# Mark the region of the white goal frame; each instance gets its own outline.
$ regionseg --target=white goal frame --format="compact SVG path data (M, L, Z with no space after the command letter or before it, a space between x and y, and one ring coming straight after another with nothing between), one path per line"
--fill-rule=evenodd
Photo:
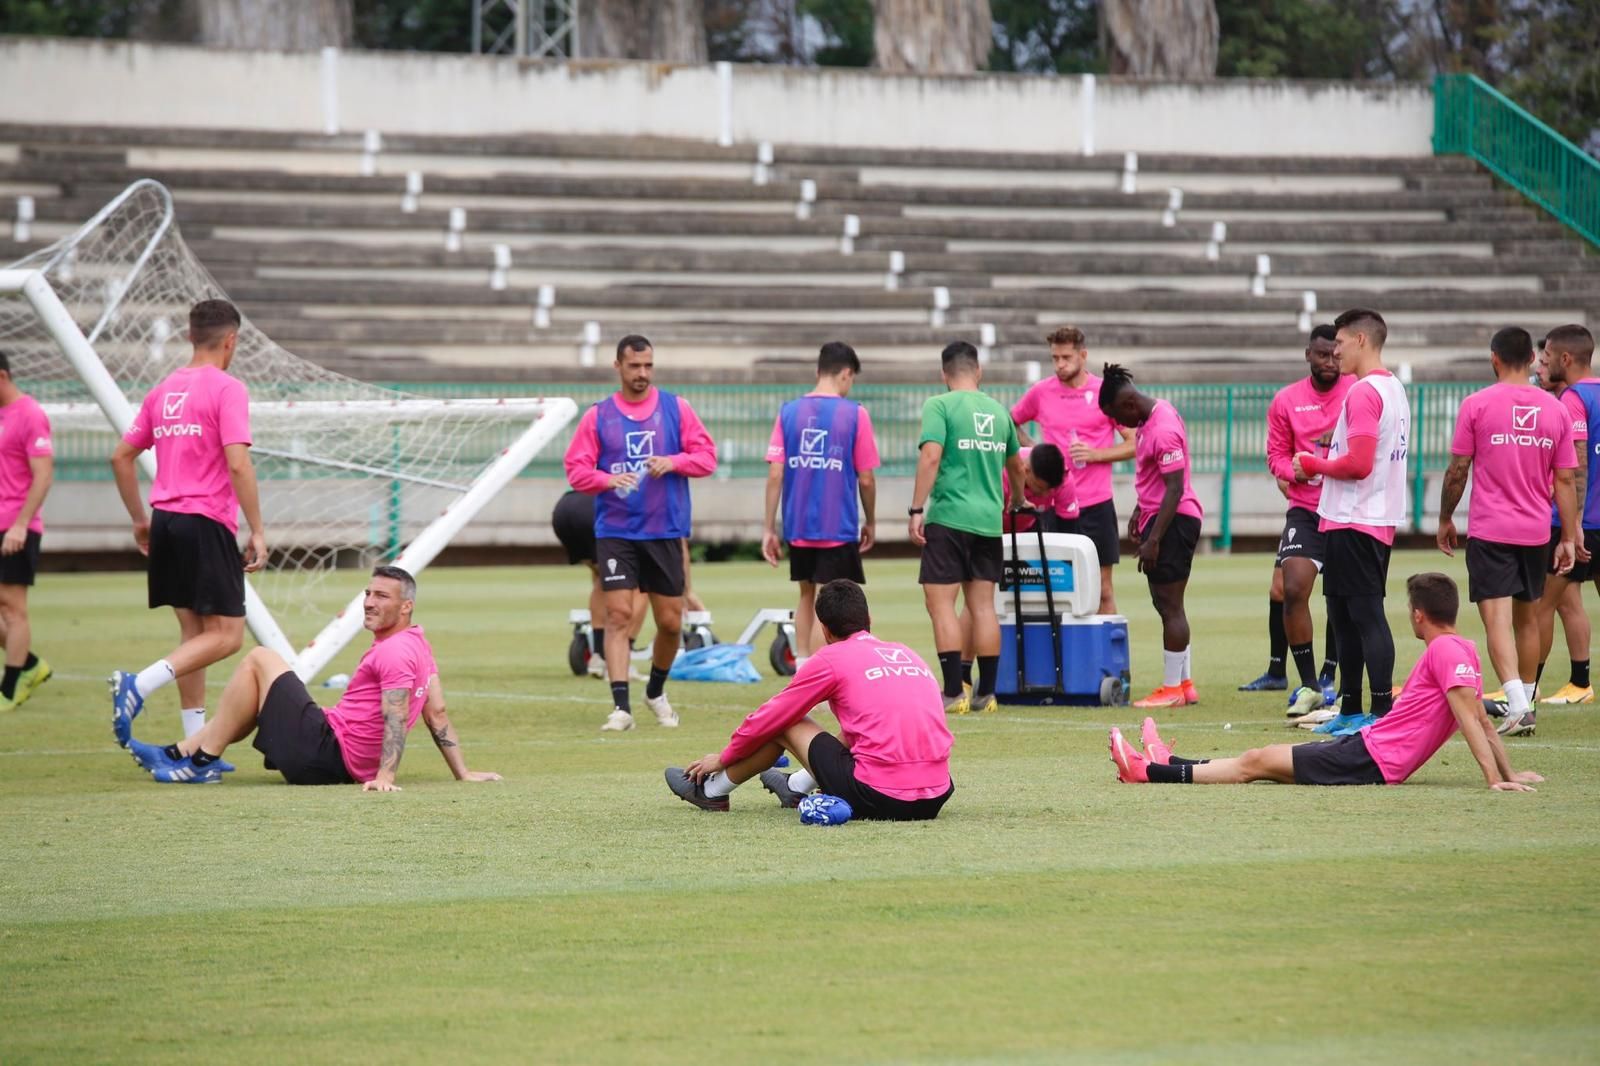
M528 427L466 486L427 484L463 491L404 548L392 563L415 575L425 569L459 531L547 445L578 414L577 404L571 398L430 400L399 396L393 401L379 400L252 403L252 415L345 412L403 422L449 409L514 418L532 416ZM0 297L19 295L25 299L87 388L99 413L119 438L132 423L136 411L40 270L0 270ZM311 681L363 627L363 593L358 593L298 654L252 585L246 580L246 622L258 643L282 655L302 680ZM286 459L405 479L402 475L320 457L292 455ZM73 415L87 414L90 405L48 405L46 410ZM156 471L154 451L147 450L140 455L140 467L152 480Z

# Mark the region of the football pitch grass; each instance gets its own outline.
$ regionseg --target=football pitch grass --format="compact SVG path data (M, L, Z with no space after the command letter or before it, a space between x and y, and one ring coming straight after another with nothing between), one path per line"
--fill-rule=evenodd
M1458 738L1403 788L1141 787L1117 784L1105 750L1107 726L1139 724L1132 708L1014 709L953 720L955 795L936 823L805 828L752 781L733 795L731 814L704 814L670 796L660 771L721 747L738 717L778 687L758 648L761 685L672 684L683 727L662 731L642 708L634 733L597 733L609 705L602 683L568 673L566 611L584 602L584 572L554 568L431 571L422 577L417 619L427 627L470 766L504 773L502 784L454 784L423 729L412 732L396 796L284 785L247 744L229 750L240 769L219 787L155 786L111 741L104 675L114 667L142 666L168 648L176 625L142 606L142 575L45 575L34 596L35 643L59 674L17 712L0 716L0 979L0 1061L233 1061L784 1062L1571 1062L1600 1060L1600 707L1540 710L1537 737L1508 741L1514 765L1549 777L1536 795L1492 794ZM1284 729L1283 695L1234 692L1264 666L1267 556L1202 557L1188 595L1201 704L1159 717L1179 753L1202 758L1306 736ZM791 605L786 573L745 563L697 566L694 580L729 640L757 608ZM912 561L868 562L875 632L933 655ZM1136 695L1160 676L1158 625L1131 564L1119 571L1120 606L1130 618ZM1420 653L1403 612L1403 576L1427 568L1464 578L1461 562L1418 551L1395 556L1389 604L1401 677ZM175 692L165 690L135 724L136 736L165 742L179 733ZM1566 680L1567 658L1559 638L1547 689ZM1475 614L1463 613L1463 632L1481 638ZM366 634L335 665L350 670Z

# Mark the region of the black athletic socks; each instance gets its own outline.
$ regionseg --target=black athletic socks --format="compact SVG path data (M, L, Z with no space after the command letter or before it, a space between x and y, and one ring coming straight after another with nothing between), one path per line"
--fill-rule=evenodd
M1354 693L1345 692L1341 694L1340 703L1340 714L1360 716L1365 713L1362 694L1358 691Z
M1320 687L1316 670L1315 657L1312 644L1308 643L1301 645L1294 645L1289 649L1302 685L1314 688Z
M1285 656L1288 644L1284 621L1284 604L1279 601L1269 600L1269 660L1268 675L1275 678L1282 678L1286 676L1285 667Z
M973 682L973 668L974 664L973 660L963 659L961 665L962 680L964 685L971 685Z
M34 668L38 663L38 657L30 650L21 668L24 671Z
M1147 779L1151 783L1193 783L1193 763L1174 760L1173 764L1164 765L1157 763L1149 763L1146 768Z
M604 656L605 632L602 627L597 627L592 630L592 645L591 650L593 654Z
M1586 659L1581 661L1574 660L1571 665L1570 683L1579 688L1587 688L1591 686L1590 675L1590 661Z
M669 669L664 669L652 664L645 692L647 699L657 699L663 694L665 685L669 674Z
M986 697L995 693L998 670L999 656L979 656L977 660L978 670L978 680L974 690L974 696L981 697Z
M948 652L938 652L937 657L940 665L943 682L943 695L948 698L956 698L961 696L963 692L960 651L950 651Z
M177 744L170 744L163 747L163 751L172 761L181 761L184 757L180 752Z
M1169 755L1168 760L1169 764L1176 765L1200 765L1208 763L1210 759L1188 759L1173 755Z
M1545 668L1545 662L1541 661L1537 667L1534 681L1529 693L1530 703L1537 690L1542 679L1542 675Z
M9 700L15 697L16 686L24 667L5 665L4 670L3 680L0 680L0 695Z
M1385 690L1381 692L1375 691L1371 695L1372 713L1375 717L1381 717L1386 714L1392 709L1393 701L1393 695L1391 690Z
M628 680L614 681L610 683L615 707L631 714L631 705Z
M220 756L210 754L201 749L197 749L190 757L192 764L197 767L203 767L216 761Z

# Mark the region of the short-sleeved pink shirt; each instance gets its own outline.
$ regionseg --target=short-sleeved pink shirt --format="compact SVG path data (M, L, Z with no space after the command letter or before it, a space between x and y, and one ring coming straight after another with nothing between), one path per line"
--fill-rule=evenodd
M352 778L359 782L372 781L378 772L383 736L382 692L403 687L410 692L405 729L411 729L426 702L430 680L437 671L431 648L420 625L413 625L374 643L363 656L340 702L324 712L340 746L346 767Z
M53 455L53 442L50 422L40 405L30 396L25 394L0 409L0 530L8 529L20 515L34 481L30 459ZM42 533L44 527L42 507L32 517L28 525L28 531Z
M150 507L168 512L203 515L222 524L231 532L237 532L239 503L230 478L224 448L234 444L252 444L248 393L244 384L213 365L179 368L156 386L145 398L123 440L139 450L154 448L158 470L150 494Z

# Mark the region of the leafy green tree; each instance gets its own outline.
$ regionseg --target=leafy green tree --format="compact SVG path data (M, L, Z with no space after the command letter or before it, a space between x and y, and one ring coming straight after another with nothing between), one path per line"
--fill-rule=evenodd
M1221 29L1218 74L1224 76L1318 79L1344 79L1368 77L1379 63L1380 28L1358 5L1340 0L1216 0Z
M1105 66L1098 38L1098 5L1095 0L991 0L994 28L994 42L988 69L999 71L1072 74L1104 72Z
M821 66L869 67L874 59L873 33L874 21L871 0L798 0L797 9L801 15L816 19L827 43L815 52L814 59Z

